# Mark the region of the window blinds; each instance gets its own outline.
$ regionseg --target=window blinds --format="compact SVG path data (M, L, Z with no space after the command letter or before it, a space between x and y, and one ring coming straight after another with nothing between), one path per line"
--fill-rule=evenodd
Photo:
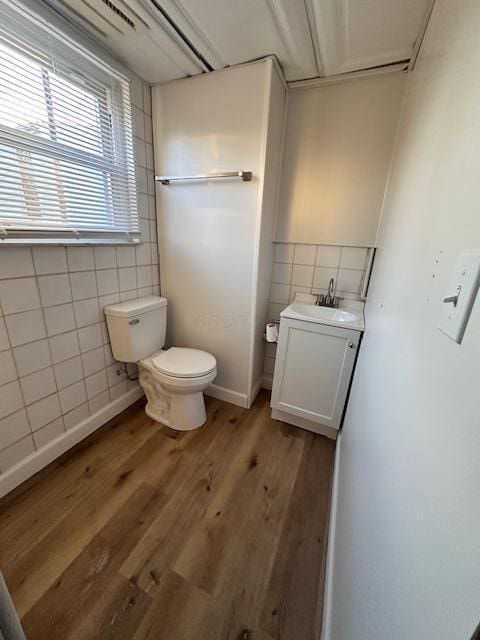
M55 30L39 18L9 0L2 0L0 7L0 242L80 242L135 242L139 235L128 79Z

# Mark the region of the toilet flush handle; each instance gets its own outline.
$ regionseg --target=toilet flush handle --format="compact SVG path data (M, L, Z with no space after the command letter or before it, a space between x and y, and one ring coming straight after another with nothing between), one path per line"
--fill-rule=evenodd
M135 318L129 321L129 325L135 325L140 323L140 319L139 318Z

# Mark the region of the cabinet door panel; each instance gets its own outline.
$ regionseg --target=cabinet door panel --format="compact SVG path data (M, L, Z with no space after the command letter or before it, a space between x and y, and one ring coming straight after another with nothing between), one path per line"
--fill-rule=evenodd
M358 332L293 320L282 320L275 370L272 394L272 407L337 429L340 425L359 338Z

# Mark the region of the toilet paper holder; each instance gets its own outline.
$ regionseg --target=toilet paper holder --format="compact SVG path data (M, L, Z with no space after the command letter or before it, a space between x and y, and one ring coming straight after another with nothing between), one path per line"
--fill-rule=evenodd
M278 333L280 321L276 320L272 320L266 324L264 335L265 340L270 343L278 343Z

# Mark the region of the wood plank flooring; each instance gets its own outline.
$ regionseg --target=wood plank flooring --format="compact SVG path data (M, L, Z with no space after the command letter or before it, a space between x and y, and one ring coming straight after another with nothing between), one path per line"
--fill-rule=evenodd
M333 441L270 419L269 394L262 391L251 410L207 398L208 423L201 429L183 434L158 425L146 416L140 403L135 405L0 502L0 564L29 640L244 640L319 640L327 528L334 449Z

